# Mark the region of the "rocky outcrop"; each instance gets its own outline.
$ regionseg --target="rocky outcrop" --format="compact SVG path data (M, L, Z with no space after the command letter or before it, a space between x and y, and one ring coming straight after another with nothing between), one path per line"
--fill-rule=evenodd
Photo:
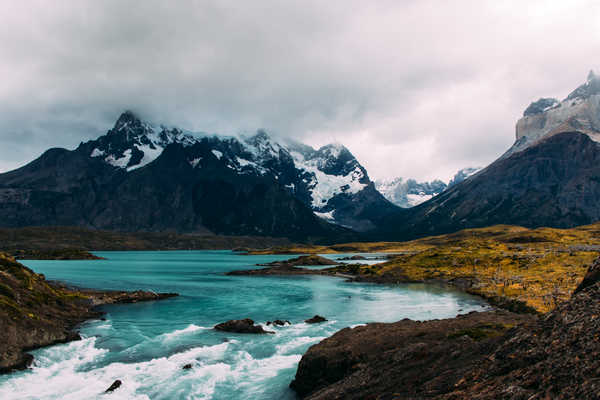
M261 266L267 266L268 268L255 269L249 270L239 270L227 272L227 275L303 275L332 274L328 271L318 270L313 270L304 268L300 268L297 266L317 266L338 265L339 263L330 259L316 255L309 255L307 256L302 256L283 261L276 261L264 264L257 264Z
M264 328L260 325L256 325L252 319L247 318L240 320L230 320L226 322L215 325L214 329L220 331L238 333L261 334L266 334L268 333L273 334L274 332L264 330Z
M12 370L26 368L31 362L33 358L24 351L48 345L67 342L80 339L79 335L73 331L77 324L87 319L100 317L101 313L96 310L95 306L103 304L122 303L155 300L171 297L176 295L140 291L134 292L113 291L109 292L79 290L47 282L43 277L17 262L12 258L0 253L0 327L0 373L6 373Z
M406 320L390 324L370 324L352 329L346 328L309 349L300 362L296 376L291 385L302 397L312 399L363 399L367 398L438 399L513 399L520 400L543 399L597 399L600 395L600 343L597 339L600 328L600 283L596 282L582 289L570 300L561 304L553 311L540 317L497 311L468 314L451 319L422 322Z
M305 256L301 256L287 260L281 261L275 261L270 263L260 264L256 265L263 266L276 267L280 267L287 268L285 267L306 266L313 266L336 265L340 263L322 256L314 255L307 255Z
M111 385L105 392L106 393L110 393L114 391L119 388L122 384L122 381L120 380L115 380Z
M291 325L291 322L288 320L284 320L276 319L278 320L271 321L267 321L266 325L269 326L271 325L276 326L280 326Z
M600 257L594 263L588 270L582 281L574 291L574 295L597 283L600 282Z
M327 320L327 319L319 315L316 315L304 321L305 323L312 324L324 322L328 321Z
M543 139L562 132L577 131L587 134L594 140L600 141L600 79L590 70L587 81L572 92L562 101L550 98L543 98L531 104L525 111L523 117L516 124L516 141L514 145L506 154L509 155L522 150L537 143Z

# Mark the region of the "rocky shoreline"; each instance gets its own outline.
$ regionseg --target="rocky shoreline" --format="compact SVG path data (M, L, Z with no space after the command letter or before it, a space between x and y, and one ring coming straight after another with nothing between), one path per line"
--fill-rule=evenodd
M486 296L470 289L477 286L476 280L432 279L414 280L397 275L378 275L352 274L353 265L314 270L297 267L297 259L250 271L234 271L231 275L289 275L312 274L348 277L352 281L382 283L442 283L484 298L496 308L486 312L474 312L448 319L419 322L406 319L395 323L373 323L353 328L345 328L310 348L301 359L295 378L290 385L302 398L314 400L345 399L415 399L429 398L455 400L468 398L489 399L596 399L600 397L600 323L600 258L597 258L575 290L571 299L557 304L554 310L545 314L517 299L506 296Z
M596 399L600 397L600 344L598 337L600 330L600 258L592 267L570 300L560 304L554 311L540 316L517 314L502 310L469 314L450 319L421 322L405 320L389 324L370 324L352 329L346 328L310 348L300 361L296 376L291 386L303 398L314 400L327 399L467 399Z
M7 373L15 370L27 368L34 359L27 351L46 346L81 339L75 329L83 321L94 318L98 318L103 314L96 308L100 305L160 300L176 296L176 293L157 293L146 291L105 291L70 288L55 282L47 282L42 274L37 274L5 254L0 253L0 325L4 329L0 329L0 373Z

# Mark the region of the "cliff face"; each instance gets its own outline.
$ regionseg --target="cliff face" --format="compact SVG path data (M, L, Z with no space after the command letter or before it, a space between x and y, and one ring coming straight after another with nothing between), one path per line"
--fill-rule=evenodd
M532 228L543 226L565 228L594 223L600 219L600 144L593 141L587 135L577 132L556 134L524 150L498 160L477 174L445 191L429 201L390 218L386 229L381 233L380 240L402 240L457 231L466 228L483 227L498 224L518 225Z
M72 330L80 321L101 315L92 308L101 304L124 303L160 299L175 296L175 294L158 294L151 292L127 292L79 291L48 284L43 275L37 274L5 254L0 252L0 374L27 367L32 362L33 357L23 352L30 349L79 339L79 335Z
M600 78L590 72L587 81L576 89L562 101L550 98L543 98L533 103L525 110L524 115L516 124L516 142L506 154L509 155L522 150L537 143L543 139L562 132L577 131L587 134L592 140L600 141Z
M598 399L600 395L600 343L597 338L600 331L600 284L597 279L600 261L596 261L589 274L585 285L568 301L560 305L553 311L538 318L521 316L500 311L470 314L452 319L422 322L406 320L391 324L370 324L352 329L347 328L309 349L300 362L295 381L290 385L301 395L312 400L323 399L478 399Z

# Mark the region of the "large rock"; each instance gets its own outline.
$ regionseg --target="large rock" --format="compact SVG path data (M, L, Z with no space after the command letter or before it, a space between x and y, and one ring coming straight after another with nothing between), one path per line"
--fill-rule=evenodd
M599 257L588 270L582 281L575 290L574 295L593 285L600 281L600 259Z
M115 380L108 389L106 389L105 393L110 393L114 391L119 388L122 384L122 381L120 380Z
M255 325L252 319L247 318L240 320L230 320L226 322L215 325L214 329L221 331L239 333L264 334L269 333L273 333L275 332L265 331L261 325Z
M327 319L319 315L316 315L304 321L305 323L312 324L319 323L327 321Z

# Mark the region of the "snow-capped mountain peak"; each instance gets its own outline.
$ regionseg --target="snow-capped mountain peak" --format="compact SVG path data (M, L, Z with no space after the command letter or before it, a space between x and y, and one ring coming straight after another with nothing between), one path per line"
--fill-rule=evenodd
M403 208L409 208L414 207L430 199L456 184L460 183L480 171L482 168L477 167L475 168L466 168L459 170L447 184L441 180L437 179L430 182L419 182L414 179L395 178L390 180L379 180L375 182L376 189L387 199L393 203Z
M276 140L263 130L258 130L255 135L236 138L192 133L178 128L152 124L142 120L130 111L126 111L119 118L112 129L104 136L83 145L91 158L99 158L111 165L129 172L145 166L158 158L166 147L174 143L184 145L186 162L193 171L200 171L204 168L224 168L231 173L242 175L253 175L275 180L281 187L313 209L321 218L358 229L351 214L356 210L362 209L357 202L349 207L344 205L366 189L372 201L387 203L374 189L366 171L346 147L338 143L325 145L318 149L296 142L283 142Z
M102 157L107 163L119 168L123 168L129 171L142 167L155 160L162 152L166 146L172 143L180 143L186 146L193 145L197 141L192 135L177 128L169 128L148 123L142 120L130 111L125 111L118 119L112 129L105 135L92 142L96 145L90 152L90 157Z

